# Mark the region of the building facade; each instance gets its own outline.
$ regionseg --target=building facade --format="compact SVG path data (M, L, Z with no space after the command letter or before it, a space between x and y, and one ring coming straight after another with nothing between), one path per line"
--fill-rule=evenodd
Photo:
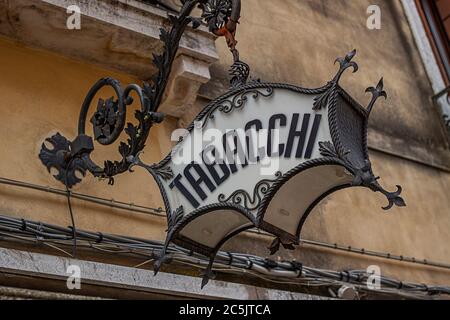
M361 105L367 105L371 97L364 91L383 77L388 99L379 103L372 115L368 140L373 167L390 191L401 183L407 207L383 212L384 198L364 189L351 189L335 193L319 204L306 223L300 245L293 251L283 249L274 256L269 256L268 248L274 238L258 232L244 232L226 243L224 250L260 256L276 262L295 261L306 267L338 271L342 277L326 287L336 294L292 280L277 281L270 275L224 272L201 291L199 277L203 268L177 262L166 266L158 276L152 277L152 258L123 247L112 242L104 245L98 238L73 244L76 239L48 240L45 226L74 227L101 235L111 234L136 239L164 241L166 228L164 208L158 187L143 168L116 177L114 186L88 175L71 190L71 211L68 206L67 191L44 167L38 157L43 140L58 132L71 139L75 137L81 104L92 85L100 78L113 77L125 85L149 80L156 71L150 57L163 49L158 29L170 27L168 13L175 14L180 7L178 1L92 0L0 0L0 90L2 94L0 134L0 216L0 286L7 287L0 296L35 297L165 298L169 297L298 299L333 298L339 296L338 289L345 284L346 271L378 267L383 276L430 286L450 286L450 208L449 87L449 7L447 1L381 0L330 1L307 0L243 0L240 22L236 36L241 59L251 66L251 78L267 82L290 83L313 88L325 85L335 73L334 59L356 48L360 72L342 77L341 84ZM152 129L142 159L147 163L156 163L172 151L172 131L188 126L205 105L229 90L229 73L232 57L224 39L213 36L204 25L195 30L189 29L182 38L160 109L167 118ZM67 288L67 266L81 265L81 290ZM92 157L98 162L119 157L116 145L94 149ZM397 291L362 290L359 297L403 297L400 285ZM113 97L114 91L105 88L101 98ZM80 11L80 29L74 25L78 7ZM129 120L137 107L133 103L127 111Z

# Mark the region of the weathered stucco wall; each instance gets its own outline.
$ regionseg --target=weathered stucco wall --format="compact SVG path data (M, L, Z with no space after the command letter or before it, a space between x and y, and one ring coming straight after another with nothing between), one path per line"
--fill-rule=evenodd
M361 71L354 75L346 75L342 85L363 102L369 98L363 95L364 88L375 83L384 74L391 98L377 107L372 128L372 146L425 161L424 154L440 165L445 159L444 142L434 110L428 98L431 91L401 9L392 1L379 1L385 18L382 31L370 31L365 28L366 10L369 0L347 1L245 0L238 38L242 59L250 63L255 76L267 81L287 82L313 87L325 83L335 71L332 65L334 58L356 47ZM418 163L372 150L371 155L375 172L384 178L383 183L391 189L395 189L394 183L402 184L408 207L404 209L395 208L387 214L380 209L386 199L366 190L347 190L332 196L313 213L304 230L305 238L450 263L450 196L450 174ZM0 176L59 188L63 188L46 171L38 158L41 141L58 130L67 137L75 137L80 105L91 85L104 76L116 76L122 83L141 82L133 77L65 58L51 53L28 48L5 39L0 39L0 120ZM365 268L372 264L381 265L383 273L406 280L450 285L450 272L438 269L380 260L303 246L295 252L281 252L282 257L294 257L308 265L324 268L339 269ZM163 218L153 217L92 205L82 201L72 200L78 228L156 239L164 239L166 223ZM0 213L63 225L70 225L66 199L58 196L0 185ZM152 179L140 168L135 173L118 176L114 186L108 186L106 181L100 182L89 176L74 191L157 208L163 205L159 193ZM169 135L176 126L175 119L167 119L164 124L154 127L143 158L148 164L160 160L170 149ZM244 235L233 241L226 248L266 255L270 239ZM223 84L225 72L231 60L221 38L218 44L221 60L212 70L215 81L204 88L204 95L216 95L215 85ZM96 160L118 158L116 146L98 148L93 155ZM128 119L134 119L131 110Z
M2 157L0 168L0 176L59 188L64 187L56 182L46 171L38 157L42 141L57 131L72 140L76 135L78 117L83 100L90 87L99 79L106 76L115 77L124 84L141 82L139 80L108 70L102 69L37 50L29 49L13 42L0 39L0 90L5 98L1 103L0 150ZM79 228L95 229L125 234L132 233L138 235L163 239L165 227L165 220L141 215L134 215L100 207L96 207L74 200L76 221ZM1 185L0 212L4 214L69 225L69 219L66 200L59 196L8 187ZM117 177L115 186L108 188L107 181L99 182L90 175L82 184L75 187L74 191L158 208L162 206L158 189L151 178L138 168L135 174L128 174ZM170 149L169 140L175 121L168 120L162 126L155 126L148 143L148 148L143 158L150 163L160 160L162 154ZM99 148L92 157L100 163L107 159L120 159L115 146ZM128 119L133 121L134 106L129 109ZM105 89L103 98L114 94Z
M340 82L364 106L371 97L364 92L366 87L372 86L383 76L388 96L387 101L379 101L372 115L369 136L373 166L376 173L384 178L383 182L394 191L397 183L403 186L408 207L404 209L395 208L386 214L379 206L385 204L383 198L366 190L346 190L330 197L311 215L304 229L304 238L420 258L450 263L450 215L449 174L405 159L410 159L430 165L450 168L450 154L436 107L431 102L432 91L400 1L382 0L303 0L244 0L242 4L242 17L237 36L240 58L250 64L253 78L269 82L285 82L307 87L317 87L326 83L335 73L334 59L355 48L360 69L356 74L347 73ZM450 283L450 272L404 264L339 253L329 250L318 252L305 246L299 254L302 261L317 266L335 269L364 268L371 264L381 265L383 271L405 279L414 279L418 281ZM212 79L202 90L204 96L217 95L228 87L227 71L232 62L229 51L223 39L216 41L220 59L211 67ZM368 5L380 5L382 16L381 30L369 30L366 25ZM237 241L231 241L233 249L243 245ZM250 241L246 244L251 252L256 245ZM374 150L396 155L392 156Z
M353 49L357 49L356 59L361 69L355 74L346 73L341 82L343 87L365 106L370 99L370 95L365 94L365 89L376 84L380 78L384 77L385 87L389 96L387 102L380 101L372 115L369 142L372 147L419 161L450 169L450 155L437 109L431 102L433 92L428 80L400 1L384 0L303 0L247 0L243 2L241 23L237 36L241 59L250 64L253 77L269 82L285 82L307 87L318 87L323 85L334 76L337 67L333 66L334 58L343 56ZM212 68L213 80L203 88L203 95L212 96L227 89L227 71L232 62L228 50L222 38L217 44L221 58ZM366 12L369 5L379 5L381 9L381 30L368 30L366 23L369 16Z
M365 189L351 189L338 192L321 203L310 216L303 230L302 239L312 240L378 251L388 253L449 263L450 259L450 221L448 189L450 185L450 175L441 171L381 153L373 151L370 154L375 172L385 178L381 181L394 190L394 183L400 183L404 188L404 197L408 206L404 208L394 208L388 212L382 211L381 206L386 204L384 198ZM420 282L450 284L450 271L407 263L395 262L332 250L319 250L315 247L304 245L294 253L284 250L280 257L296 258L305 264L317 267L344 270L359 268L364 270L371 265L377 265L381 267L382 272L404 280L412 280ZM270 241L265 239L265 247L250 240L246 241L241 237L230 241L227 250L243 250L265 256Z

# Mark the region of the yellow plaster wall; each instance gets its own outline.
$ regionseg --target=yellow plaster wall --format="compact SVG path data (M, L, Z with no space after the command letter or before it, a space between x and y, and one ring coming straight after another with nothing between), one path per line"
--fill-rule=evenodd
M78 117L83 100L90 87L100 78L110 76L119 79L123 85L141 82L137 79L133 79L126 75L102 69L45 52L27 48L8 40L0 39L0 91L3 98L0 108L0 137L0 152L1 156L0 176L52 187L64 189L63 185L56 182L41 163L38 157L42 141L58 131L69 139L73 139L76 135ZM165 227L165 220L158 217L150 217L98 206L74 199L74 209L77 227L92 230L163 239ZM66 201L64 197L2 185L0 185L0 213L25 218L64 225L70 225ZM108 186L106 181L101 182L88 175L81 185L74 187L73 191L126 202L157 208L162 206L159 192L152 179L143 170L138 168L135 173L123 175L117 178L115 186ZM146 152L142 158L150 163L159 161L170 148L169 137L175 122L169 118L164 124L153 128ZM115 145L106 147L98 147L92 156L100 164L107 159L120 159ZM103 98L114 95L112 90L108 88L103 91ZM133 112L137 106L133 105L128 113L128 119L134 121Z

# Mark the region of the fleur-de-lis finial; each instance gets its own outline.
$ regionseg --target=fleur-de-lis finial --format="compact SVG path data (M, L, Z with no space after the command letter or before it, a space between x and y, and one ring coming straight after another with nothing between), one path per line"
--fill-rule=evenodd
M339 62L340 66L339 70L335 76L332 80L328 82L326 91L314 98L313 110L318 111L326 108L331 97L336 88L341 77L345 70L349 68L353 68L353 73L358 72L359 68L358 64L352 60L356 54L356 49L354 49L345 56L344 58L340 57L336 59L334 63Z
M387 95L386 91L383 90L384 86L384 82L382 77L376 87L371 87L367 88L365 92L369 92L372 93L372 97L371 101L368 106L367 109L368 114L370 115L373 108L378 98L383 97L387 100Z
M353 68L353 73L357 72L359 69L359 67L357 63L353 61L352 60L356 54L356 49L355 49L350 52L343 58L340 57L335 60L335 63L339 61L340 67L340 68L334 79L334 82L337 83L339 82L340 78L346 69L351 68L349 67Z

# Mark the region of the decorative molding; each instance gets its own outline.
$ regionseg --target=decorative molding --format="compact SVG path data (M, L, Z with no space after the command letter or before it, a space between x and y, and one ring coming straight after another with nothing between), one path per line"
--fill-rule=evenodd
M147 270L91 261L81 260L38 253L0 248L0 269L3 274L8 275L8 279L20 278L24 276L28 276L29 285L37 279L47 279L45 283L49 287L39 287L44 290L54 290L56 284L56 288L66 288L67 274L67 265L78 265L83 271L83 284L98 286L111 290L121 288L128 292L132 292L143 298L148 298L148 294L167 295L174 298L211 299L250 300L256 299L267 298L302 300L327 300L329 298L284 291L261 288L249 285L212 280L207 287L201 289L198 285L199 278L190 276L171 273L161 272L158 277L153 277L151 271ZM120 296L123 290L114 292ZM38 285L42 286L42 282ZM127 298L126 294L123 298Z

